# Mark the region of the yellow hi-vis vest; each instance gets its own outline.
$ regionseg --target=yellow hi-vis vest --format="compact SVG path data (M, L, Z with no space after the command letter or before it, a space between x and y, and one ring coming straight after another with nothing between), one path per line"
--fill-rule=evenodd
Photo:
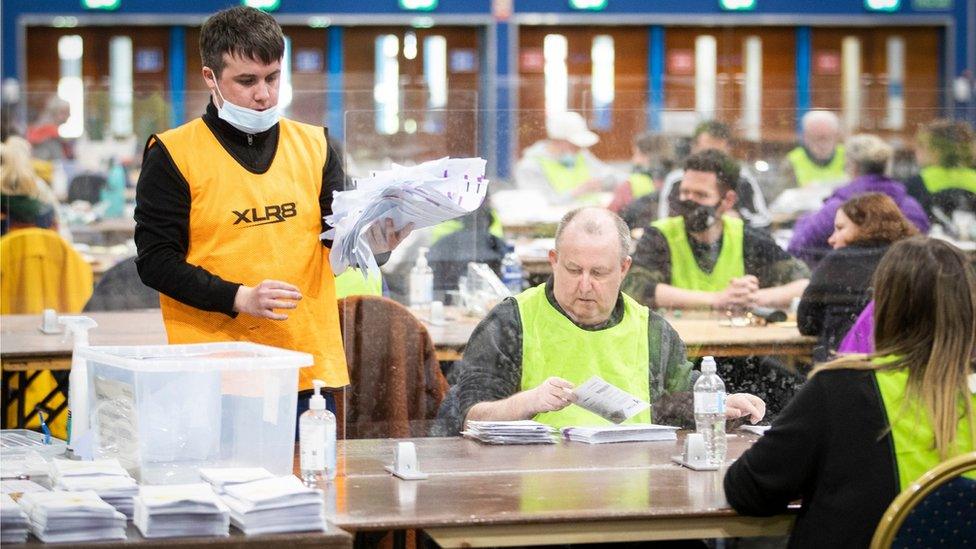
M546 295L545 283L527 290L515 297L522 325L522 359L521 390L528 390L538 386L549 377L558 376L578 386L595 375L645 401L649 401L649 386L648 309L623 293L624 313L621 322L611 328L595 331L583 330L552 306ZM571 405L559 411L537 414L534 419L557 428L568 426L609 425L609 421L578 406ZM650 423L651 415L649 408L630 419L625 423Z
M905 489L929 470L940 463L940 456L935 447L935 438L930 416L925 408L917 401L906 401L908 374L907 368L889 370L876 370L874 373L891 431L901 491ZM949 457L974 451L976 442L972 438L970 427L971 418L965 415L964 401L957 402L959 418L953 446ZM971 398L971 409L976 409L976 395L970 392L962 398ZM970 478L976 478L976 472L970 472L964 475ZM874 362L892 360L888 357L881 357Z
M960 167L947 168L940 166L929 166L921 170L920 174L924 185L930 194L934 194L949 189L962 189L972 193L976 194L976 170L970 168Z
M654 191L654 184L651 176L643 173L634 173L629 176L628 182L631 190L632 198L636 200L636 199L649 194Z
M544 174L552 188L560 193L567 193L578 187L590 179L589 169L581 152L575 158L575 164L571 167L567 167L555 159L540 157L539 161Z
M722 216L723 230L722 249L711 273L704 273L696 262L686 232L683 217L677 216L654 221L651 225L661 231L668 243L671 265L671 285L682 289L713 292L724 290L732 280L745 275L743 246L744 224L741 219L726 216Z
M322 214L318 205L327 146L323 128L282 119L276 154L266 173L255 174L240 165L222 146L201 118L153 137L162 145L189 186L191 200L187 262L227 280L254 287L267 278L295 284L303 296L295 309L284 311L289 319L278 321L241 314L233 318L221 313L202 311L163 295L159 298L170 344L228 341L249 341L312 354L315 365L299 370L299 389L312 389L312 379L322 379L331 387L344 387L349 381L340 333L334 283L328 252L319 239Z
M811 184L822 183L835 183L846 179L845 169L845 148L839 144L830 163L825 166L820 166L812 161L803 147L796 147L787 154L787 158L792 165L798 186L803 187Z
M378 272L365 278L363 271L357 268L351 267L335 278L335 290L337 299L357 295L363 295L382 296L382 275Z

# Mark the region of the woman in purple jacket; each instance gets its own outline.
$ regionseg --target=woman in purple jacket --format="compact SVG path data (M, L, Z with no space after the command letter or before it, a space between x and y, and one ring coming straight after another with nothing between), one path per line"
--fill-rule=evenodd
M912 222L923 234L929 230L929 222L926 213L919 203L908 194L903 184L884 176L892 155L892 148L879 137L868 134L861 134L850 137L846 145L846 168L852 182L837 189L825 202L819 211L804 216L797 222L788 249L791 254L804 260L813 268L830 249L827 241L833 231L836 211L847 200L861 194L872 192L883 193L891 197L908 220Z

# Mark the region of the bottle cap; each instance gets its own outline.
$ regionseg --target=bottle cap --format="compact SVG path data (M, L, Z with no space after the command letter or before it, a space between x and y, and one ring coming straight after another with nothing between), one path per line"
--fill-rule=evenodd
M716 372L716 362L713 356L704 356L701 365L701 370L703 374L708 374Z
M321 389L326 385L323 381L316 379L313 380L314 392L313 396L309 399L309 409L317 411L324 410L326 409L325 400L321 393Z

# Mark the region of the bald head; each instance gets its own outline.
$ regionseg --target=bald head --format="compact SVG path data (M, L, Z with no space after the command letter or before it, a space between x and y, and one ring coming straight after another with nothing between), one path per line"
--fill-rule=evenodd
M585 238L590 240L615 238L619 246L621 260L629 254L631 237L626 223L616 214L607 209L599 207L583 207L571 211L564 215L557 228L555 238L555 249L559 250L562 242L567 239Z

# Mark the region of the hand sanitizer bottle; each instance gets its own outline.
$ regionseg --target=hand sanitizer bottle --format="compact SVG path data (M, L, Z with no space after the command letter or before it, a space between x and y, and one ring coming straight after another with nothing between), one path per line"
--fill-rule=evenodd
M310 486L323 479L330 480L334 479L336 474L336 420L334 415L326 409L325 399L321 394L321 390L325 383L317 379L313 381L315 394L309 400L309 409L299 417L300 470L303 482Z
M428 248L420 248L415 265L411 270L409 278L409 303L411 307L419 307L417 308L429 307L433 299L433 271L429 266L427 256Z

